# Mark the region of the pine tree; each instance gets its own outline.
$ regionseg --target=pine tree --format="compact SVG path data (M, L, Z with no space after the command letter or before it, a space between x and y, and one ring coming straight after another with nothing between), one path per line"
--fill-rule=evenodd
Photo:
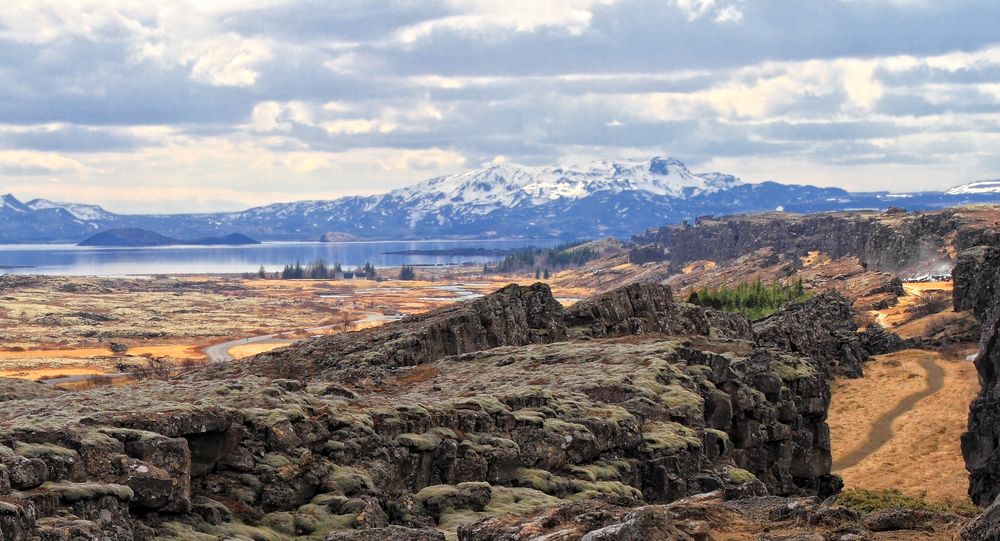
M536 268L535 270L535 274L534 276L536 280L540 279L541 275L540 269Z
M262 279L266 278L266 270L264 266L265 265L260 265L257 274L260 279Z
M550 273L548 268L545 268L543 274L543 279L548 280L550 277Z

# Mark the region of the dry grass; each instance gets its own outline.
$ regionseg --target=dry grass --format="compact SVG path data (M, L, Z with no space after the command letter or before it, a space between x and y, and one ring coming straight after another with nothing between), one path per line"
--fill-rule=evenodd
M273 342L271 343L259 343L242 345L231 348L227 353L235 359L239 359L247 357L272 350L288 344L283 342Z
M417 314L455 302L462 293L449 289L460 285L467 292L486 294L510 283L534 284L534 275L483 275L475 268L421 268L421 281L313 280L276 280L242 279L220 276L200 276L147 280L62 277L38 277L4 291L5 299L0 315L0 375L30 379L60 375L104 374L115 370L116 359L106 345L112 341L126 344L129 357L173 358L179 361L204 361L203 347L240 337L279 333L283 339L301 339L313 334L358 330L384 323L379 320L361 321L366 314ZM595 266L555 273L549 282L564 305L593 294L597 288L586 285L591 282L623 279L634 273L636 265L624 265L629 268L602 275ZM279 342L241 345L229 352L236 359L267 351L284 344ZM333 328L308 334L302 330L330 324ZM610 258L602 263L609 268L621 263Z
M967 476L959 445L959 439L966 426L968 406L980 388L974 364L963 359L947 358L936 352L908 350L878 357L866 366L864 379L840 380L835 385L829 419L834 460L845 455L864 441L875 419L891 409L905 397L926 388L927 374L919 364L919 359L932 359L944 370L945 378L943 389L917 403L914 409L898 418L893 424L894 436L888 443L854 467L838 472L844 479L847 487L874 490L896 488L908 495L926 494L928 499L934 501L966 501Z

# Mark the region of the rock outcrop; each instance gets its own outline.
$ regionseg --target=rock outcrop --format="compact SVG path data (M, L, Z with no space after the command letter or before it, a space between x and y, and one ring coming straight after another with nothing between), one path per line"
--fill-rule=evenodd
M307 341L226 369L212 368L177 379L62 393L39 384L0 380L0 535L4 539L302 539L435 539L485 518L594 499L617 502L622 508L592 522L588 539L628 539L622 535L691 535L691 530L654 507L699 493L718 491L724 497L832 495L841 485L832 473L827 413L830 397L826 358L815 357L791 338L758 344L746 319L673 302L669 287L635 284L563 311L545 286L511 286L485 298L373 330ZM280 378L266 372L291 359L303 372L294 378ZM809 328L824 337L818 325L835 320L814 315Z
M750 340L754 339L753 330L746 317L676 302L670 287L653 283L642 283L628 285L574 304L565 314L565 323L574 335L583 335L599 338L642 334L697 335Z
M688 262L697 260L728 261L769 246L779 253L803 255L810 251L819 251L834 259L855 256L871 269L892 272L923 270L930 271L941 263L950 263L947 250L948 240L953 238L954 232L979 222L975 209L948 209L947 210L913 213L888 213L869 212L798 215L782 213L699 218L694 225L667 226L633 239L641 245L658 244L669 248L672 264L678 268Z
M991 504L1000 493L1000 414L1000 300L996 284L1000 277L1000 244L970 248L962 253L954 270L954 302L956 310L972 309L981 326L980 350L976 359L976 366L980 377L981 387L980 393L971 405L967 432L962 436L962 450L970 476L969 495L975 503L985 506Z
M758 343L809 356L822 361L825 370L829 373L855 378L863 376L863 364L870 357L857 333L850 302L836 291L823 293L804 301L789 304L781 310L753 323Z
M752 339L752 329L744 317L676 302L669 287L652 283L633 283L576 304L565 313L546 284L539 283L528 287L510 285L486 297L443 308L361 332L323 336L302 341L291 347L278 349L228 368L229 372L266 374L278 377L296 377L300 374L320 372L328 377L350 381L381 376L384 370L427 363L448 356L506 346L552 343L585 336L596 338L653 333L667 335L698 335Z
M490 518L459 528L459 541L504 541L516 539L547 539L571 541L702 541L714 539L756 539L768 541L850 541L876 539L878 532L893 531L891 539L953 539L962 518L949 514L912 511L877 513L864 518L854 511L833 506L816 498L753 497L727 501L719 492L703 494L664 505L629 507L591 500L557 506L526 515ZM977 537L984 541L994 537Z

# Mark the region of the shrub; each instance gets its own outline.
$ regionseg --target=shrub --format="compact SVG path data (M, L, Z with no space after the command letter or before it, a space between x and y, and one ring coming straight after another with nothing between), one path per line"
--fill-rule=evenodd
M917 300L912 310L917 314L923 317L935 314L946 310L951 307L951 298L947 293L936 291L928 291L919 295Z

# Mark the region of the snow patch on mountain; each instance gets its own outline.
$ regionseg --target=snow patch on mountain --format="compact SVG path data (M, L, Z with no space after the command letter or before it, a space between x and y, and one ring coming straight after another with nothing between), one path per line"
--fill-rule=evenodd
M24 213L30 211L25 205L15 198L11 193L0 196L0 209L8 208L18 213Z
M658 196L685 198L717 192L742 184L735 176L718 173L692 174L680 160L659 157L646 161L599 161L578 165L546 166L527 166L505 163L436 178L388 193L388 197L397 197L413 208L412 223L416 223L426 215L446 207L460 207L464 212L476 215L485 215L499 209L526 206L539 206L559 200L578 200L603 192L618 194L624 192L642 192Z
M945 192L949 195L987 194L994 193L1000 193L1000 179L995 180L979 181L957 186L950 189Z
M42 199L34 199L23 205L33 210L54 209L62 209L64 210L79 220L89 221L108 219L114 216L100 206L83 204L58 202Z

